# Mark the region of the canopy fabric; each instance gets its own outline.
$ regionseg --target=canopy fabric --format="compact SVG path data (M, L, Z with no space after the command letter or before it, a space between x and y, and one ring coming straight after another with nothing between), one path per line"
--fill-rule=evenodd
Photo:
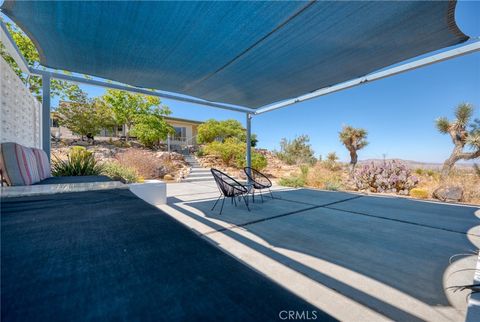
M1 10L26 32L35 44L40 54L41 64L47 67L95 76L139 87L157 89L191 96L211 101L256 108L355 78L422 54L464 42L469 38L457 28L454 17L455 2L405 1L380 2L142 2L24 1L5 1Z

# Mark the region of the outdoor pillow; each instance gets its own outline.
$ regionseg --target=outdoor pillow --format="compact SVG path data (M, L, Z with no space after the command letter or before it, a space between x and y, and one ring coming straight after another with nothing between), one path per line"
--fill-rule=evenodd
M52 177L50 163L47 156L46 152L41 149L33 148L32 148L34 155L35 156L39 174L41 180Z
M0 154L2 175L3 175L7 183L12 186L25 185L29 185L41 181L35 156L32 149L13 142L1 143Z

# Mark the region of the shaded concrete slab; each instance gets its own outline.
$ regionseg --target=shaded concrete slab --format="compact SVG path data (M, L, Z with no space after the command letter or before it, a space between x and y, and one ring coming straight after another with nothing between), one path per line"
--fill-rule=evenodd
M296 202L304 203L312 205L323 205L359 196L359 194L345 192L325 191L311 189L301 188L299 189L284 189L276 191L275 196L282 199L291 201Z
M255 203L249 202L250 212L247 208L243 200L237 200L237 205L226 199L222 213L220 214L221 201L219 201L213 211L211 209L217 199L216 197L209 199L198 199L191 201L172 204L171 208L183 209L190 212L191 216L200 217L199 220L206 220L212 222L214 229L211 231L216 231L235 226L240 226L269 219L275 217L291 215L293 213L304 211L313 207L308 205L299 203L294 203L278 199L273 200L266 197L263 203L257 200ZM210 231L203 233L210 233Z
M427 226L459 232L478 234L478 230L471 231L474 227L480 224L480 220L474 213L480 208L430 202L426 202L403 198L381 197L364 197L347 201L340 204L333 205L328 208L343 210L356 213L387 218L395 220L400 220Z
M223 215L209 211L219 194L215 186L205 186L180 184L174 189L169 188L169 205L160 208L233 256L297 294L338 319L348 321L370 321L393 320L464 321L466 313L466 292L453 292L447 287L471 283L476 256L461 256L450 265L449 260L454 254L467 253L480 247L480 240L477 234L480 212L477 208L428 203L398 198L378 198L346 193L329 192L306 189L283 189L276 187L275 197L283 198L273 200L266 198L264 203L256 202L249 213L243 204L236 207L226 202Z

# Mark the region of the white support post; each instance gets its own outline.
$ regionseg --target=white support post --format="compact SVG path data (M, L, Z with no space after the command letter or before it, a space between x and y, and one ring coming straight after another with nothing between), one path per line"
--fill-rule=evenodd
M51 144L50 133L50 121L51 123L50 116L50 92L51 94L50 88L51 78L47 75L42 75L42 107L41 116L42 114L41 130L42 148L46 153L50 161Z
M246 113L246 166L250 168L252 164L251 163L251 122L252 116L250 113ZM248 183L250 183L250 180L248 180ZM250 175L251 175L251 173L247 173Z
M168 134L167 137L167 150L170 154L171 150L171 145L170 138L170 134Z

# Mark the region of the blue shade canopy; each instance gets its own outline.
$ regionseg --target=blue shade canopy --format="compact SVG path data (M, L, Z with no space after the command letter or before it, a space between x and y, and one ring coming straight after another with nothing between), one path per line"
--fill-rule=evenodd
M1 9L24 30L34 42L40 54L41 64L48 67L86 74L145 88L151 88L178 93L217 102L256 108L355 78L419 55L464 42L469 38L456 27L454 18L455 2L425 2L421 1L369 2L144 2L6 1Z

